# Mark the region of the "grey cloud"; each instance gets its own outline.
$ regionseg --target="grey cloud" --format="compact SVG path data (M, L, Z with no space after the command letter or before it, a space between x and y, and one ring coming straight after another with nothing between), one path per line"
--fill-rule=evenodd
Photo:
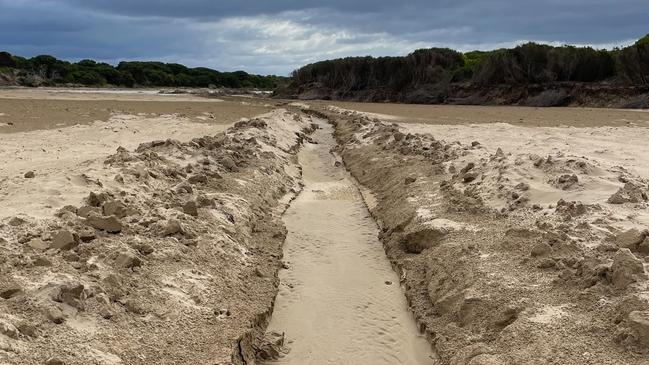
M464 50L476 48L485 49L510 45L526 40L603 45L615 44L638 38L648 32L649 8L644 0L550 0L542 1L520 0L452 1L448 0L416 1L330 1L326 2L285 0L273 1L219 1L197 0L175 1L151 0L68 0L50 1L24 0L18 1L0 0L0 49L27 56L45 53L72 60L94 58L114 63L124 59L156 59L227 70L244 69L251 72L286 74L302 64L328 58L361 55L395 55L408 53L418 47L445 46Z

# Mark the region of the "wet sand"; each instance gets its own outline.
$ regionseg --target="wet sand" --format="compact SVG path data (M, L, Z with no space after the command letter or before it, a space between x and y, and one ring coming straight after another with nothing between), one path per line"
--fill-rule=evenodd
M364 103L329 101L308 102L309 104L320 106L334 105L338 107L372 114L379 119L389 121L408 123L443 124L447 125L497 123L508 123L519 126L534 127L556 127L561 126L584 127L613 126L638 126L645 127L649 126L649 111L643 110L631 110L596 108L575 108L571 107L553 108L545 108L506 106L466 106L444 105L395 104L381 103Z
M325 129L318 130L313 137L319 143L306 145L299 155L305 185L304 190L285 214L284 221L289 231L284 249L289 268L280 272L281 284L269 330L286 334L288 355L273 364L432 364L430 346L424 337L420 336L399 285L399 279L391 267L377 238L377 229L356 187L342 166L335 167L335 157L328 152L334 145L330 127L325 125Z
M176 115L193 121L227 126L243 118L249 118L272 110L274 103L269 100L233 97L214 99L188 95L163 95L155 93L126 93L120 90L97 91L89 90L83 92L61 89L0 89L0 134L22 132L44 129L55 129L79 124L84 125L99 121L106 121L114 114L130 114L144 116Z

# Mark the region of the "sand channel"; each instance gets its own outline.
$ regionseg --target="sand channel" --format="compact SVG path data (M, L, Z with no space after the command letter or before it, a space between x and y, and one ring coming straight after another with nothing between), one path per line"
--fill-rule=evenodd
M269 330L285 334L289 353L274 364L432 364L432 351L427 341L419 334L399 284L399 279L391 267L377 238L377 229L354 183L329 151L335 144L330 126L322 122L321 128L312 136L317 144L307 144L299 156L305 185L304 189L285 214L284 221L289 231L284 250L288 268L280 273L281 284Z

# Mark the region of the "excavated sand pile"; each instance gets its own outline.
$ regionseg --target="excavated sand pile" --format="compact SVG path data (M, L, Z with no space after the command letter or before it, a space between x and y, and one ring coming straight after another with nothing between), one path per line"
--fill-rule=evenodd
M266 324L278 286L277 271L281 264L281 248L286 232L280 215L299 188L300 170L294 155L313 127L310 119L280 109L254 119L240 122L223 133L194 139L185 144L171 139L145 143L134 149L119 148L116 153L103 159L102 175L107 179L92 180L93 191L82 201L63 207L52 218L27 213L3 218L0 224L0 364L250 364L254 362L255 350Z
M649 353L649 281L646 270L649 248L649 224L646 218L648 186L646 179L620 166L609 166L592 156L578 157L563 154L559 151L550 156L522 156L526 151L504 151L496 146L483 146L479 143L446 141L429 134L409 133L405 128L357 113L336 108L322 111L335 125L339 151L347 167L363 188L365 199L381 229L381 239L389 258L400 274L409 302L421 329L433 344L440 364L466 365L511 364L646 364Z

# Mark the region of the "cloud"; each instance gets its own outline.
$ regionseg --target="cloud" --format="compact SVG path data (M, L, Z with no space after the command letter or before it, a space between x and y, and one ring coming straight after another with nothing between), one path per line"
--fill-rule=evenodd
M507 47L526 41L542 41L553 44L571 43L609 47L636 39L649 31L646 27L649 11L645 0L547 0L542 2L527 0L431 0L399 1L375 0L318 2L286 0L270 1L250 0L230 1L196 0L175 1L161 0L0 0L0 49L27 56L45 53L72 60L93 58L115 63L121 60L152 59L227 70L243 69L250 72L286 74L303 64L334 57L373 55L402 55L423 47L448 47L465 50Z
M227 54L227 58L237 63L225 67L242 67L250 62L263 62L259 66L268 71L282 69L289 71L305 64L323 59L350 56L404 54L418 48L427 47L430 43L415 41L406 41L387 33L362 33L343 28L325 28L294 20L304 14L291 13L273 17L267 16L227 18L217 22L195 25L202 34L214 34L205 38L204 48L215 49L236 50ZM217 63L221 53L216 51L212 56Z

